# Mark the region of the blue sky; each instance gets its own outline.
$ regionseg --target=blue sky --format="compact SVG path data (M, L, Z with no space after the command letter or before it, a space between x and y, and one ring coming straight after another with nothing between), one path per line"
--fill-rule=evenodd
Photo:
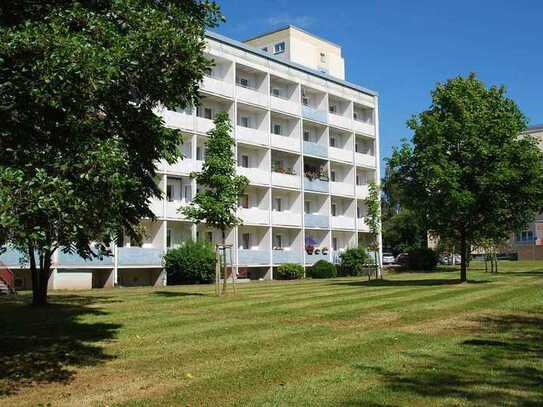
M400 144L400 140L411 135L404 123L410 116L427 108L430 103L430 91L436 83L458 75L465 75L473 71L487 84L506 85L510 97L514 99L533 124L543 124L543 0L461 0L447 1L425 0L360 0L352 1L292 0L218 0L228 21L214 30L235 39L241 40L291 23L341 45L346 63L346 79L380 93L381 159L390 154L392 146Z

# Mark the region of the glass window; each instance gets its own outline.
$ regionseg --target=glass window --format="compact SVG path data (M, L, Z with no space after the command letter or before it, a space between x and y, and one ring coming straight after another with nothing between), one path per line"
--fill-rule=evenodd
M280 96L280 90L277 88L273 88L272 91L272 95L278 97Z
M280 198L275 198L275 200L274 204L275 208L274 209L279 212L283 211L282 210L282 199Z
M311 212L311 205L310 201L305 201L304 204L304 210L306 214L310 214Z
M247 249L246 250L250 249L250 234L248 233L244 233L242 236L242 245L243 249Z
M242 87L249 87L249 82L247 78L240 78L239 83Z
M213 233L210 231L208 231L207 234L207 239L209 243L212 243L213 241Z
M336 141L335 137L330 137L330 146L332 147L336 147Z
M308 131L304 131L303 134L303 140L306 141L310 141L310 132Z
M327 62L326 61L326 57L325 53L322 53L321 51L320 56L320 61L323 63Z
M248 117L241 117L240 120L240 125L243 127L249 128L250 126L250 118Z
M274 247L281 248L282 248L282 236L278 234L279 235L275 235L275 239Z
M273 133L277 135L281 135L282 133L281 125L279 124L274 124L273 129Z
M243 208L249 208L249 195L247 194L243 194L240 198L240 206Z
M268 47L266 47L268 46L264 47L263 46L262 51L267 52L268 52Z
M249 156L245 155L242 155L241 158L241 166L244 168L249 168Z
M167 185L166 195L168 203L169 202L173 202L173 186L171 185Z
M276 54L281 53L285 51L285 42L279 42L281 43L276 43L274 47L274 53Z
M167 240L166 244L167 248L170 248L171 246L171 236L172 232L171 229L167 229Z
M332 113L336 113L337 109L335 105L330 105L329 108L329 112Z
M333 182L337 181L336 180L336 174L335 170L331 170L330 173L330 180Z
M338 250L338 242L336 237L333 237L332 240L332 248L334 251Z
M333 217L337 216L337 205L334 203L332 203L331 206L331 213Z
M205 108L204 111L204 118L208 119L212 119L212 109L210 108Z

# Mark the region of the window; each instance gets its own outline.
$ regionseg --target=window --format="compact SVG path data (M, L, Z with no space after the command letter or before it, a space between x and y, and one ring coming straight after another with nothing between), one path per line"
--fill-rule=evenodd
M353 114L353 116L354 120L358 120L358 113L355 111Z
M196 150L196 160L198 161L202 161L203 157L202 159L202 149L199 145Z
M240 124L242 127L249 128L250 126L250 118L248 117L241 117L240 120Z
M277 135L281 135L282 133L282 129L280 124L274 124L273 127L273 134Z
M309 201L305 201L304 204L304 211L306 214L310 214L311 212L311 202Z
M330 173L330 180L333 182L337 181L336 180L336 174L335 170L331 170Z
M214 242L213 241L213 232L209 231L207 233L207 241L210 243Z
M212 119L212 109L210 108L204 108L204 118L208 119Z
M362 185L361 182L360 176L358 173L356 176L356 185Z
M280 90L277 88L273 88L272 91L272 95L276 97L280 97L281 93L280 95Z
M335 251L339 250L338 249L338 244L337 237L333 237L332 240L332 249Z
M244 168L249 168L249 156L245 155L242 155L241 158L241 166Z
M330 146L332 147L336 147L336 138L332 136L330 138Z
M303 96L302 99L302 104L305 106L309 106L309 99L307 97Z
M282 199L280 198L275 198L274 203L274 209L279 212L282 212Z
M171 237L172 233L171 229L167 229L167 233L166 244L167 248L170 248L171 246Z
M303 134L303 140L306 141L310 141L310 132L308 131L304 131Z
M212 68L207 68L205 74L205 75L209 77L213 77L213 72Z
M357 218L361 219L362 217L363 219L363 211L362 207L357 207Z
M335 217L336 215L337 217L337 205L334 203L332 203L331 206L331 215Z
M249 87L249 80L246 78L240 78L239 81L239 85L243 87Z
M240 198L240 206L243 208L249 208L249 195L247 194L242 194Z
M266 46L264 47L262 47L262 51L267 52L268 52L268 47Z
M173 202L173 186L171 185L167 185L166 195L168 203L169 202Z
M337 111L337 107L334 105L329 105L329 112L332 113L336 113Z
M276 54L283 53L285 50L285 42L279 42L281 43L276 43L274 46L274 53Z
M190 201L192 197L191 196L191 187L187 185L184 188L184 196L186 201L188 202Z
M326 61L326 57L325 53L322 53L321 51L320 56L320 61L323 63L327 62Z
M274 247L278 248L282 248L282 236L278 234L279 235L275 235L274 240Z
M242 248L246 250L250 249L250 235L249 233L245 233L243 234L242 235Z

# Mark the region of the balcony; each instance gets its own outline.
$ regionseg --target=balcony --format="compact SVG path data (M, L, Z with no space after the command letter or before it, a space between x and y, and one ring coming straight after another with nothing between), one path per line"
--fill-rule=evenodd
M355 185L344 182L330 182L330 193L334 195L342 195L353 196L354 194L354 186Z
M304 214L304 224L306 228L329 228L329 216L317 214Z
M272 172L272 185L282 187L296 189L300 189L301 185L300 176L296 175L285 174L276 172Z
M329 190L329 182L323 180L317 179L311 180L306 177L304 177L304 189L308 191L323 192L327 193Z
M365 218L363 217L361 218L357 218L356 221L356 227L358 231L366 232L370 232L369 227L365 222Z
M248 143L257 145L268 146L269 144L269 137L268 133L260 130L241 126L236 126L236 137L238 141L242 141Z
M238 84L236 88L237 96L238 99L248 103L253 104L259 105L267 107L268 103L268 95L260 92L254 89L249 87L245 87L239 84Z
M269 185L270 177L269 172L264 171L257 168L253 168L237 167L237 171L239 175L242 175L248 178L251 184L265 185Z
M330 125L346 129L352 129L352 120L346 117L339 115L331 113L329 113L328 116L328 122Z
M272 221L273 225L290 226L301 226L301 214L289 211L283 211L279 212L274 210L272 213Z
M269 225L269 211L261 209L255 207L253 208L239 208L239 215L241 219L242 219L244 223L255 224L262 224Z
M239 249L238 252L238 265L266 265L270 264L270 253L268 250L256 249L255 250Z
M162 199L158 199L154 198L155 199L152 199L149 205L149 208L153 213L156 217L161 218L164 216L164 202Z
M114 264L114 256L102 256L101 258L85 259L77 254L73 253L64 253L61 251L59 251L58 256L58 263L59 267L80 267L82 266L95 267L99 266L111 268Z
M375 168L376 166L376 157L367 154L355 153L355 161L356 165Z
M335 147L330 147L329 146L328 151L329 158L334 160L348 162L352 163L353 159L353 153L351 150L343 149Z
M188 130L193 130L195 122L194 121L194 116L185 112L180 112L164 109L162 112L162 116L166 127Z
M315 121L321 122L322 123L326 123L327 121L327 113L324 111L318 110L310 106L304 105L302 105L302 115L305 119L309 119Z
M289 250L273 250L272 252L273 264L292 263L301 263L302 261L301 250L291 249Z
M280 135L272 134L271 139L271 145L276 148L298 152L300 151L300 142L299 138L284 136Z
M161 267L162 263L163 253L161 249L151 248L129 247L118 248L118 266L156 266Z
M21 261L23 258L23 253L9 246L3 246L7 250L0 254L0 262L9 267L13 268L17 268L21 267L25 268L29 266L25 260L21 265Z
M320 253L318 254L307 254L306 252L305 260L305 264L311 265L316 263L317 261L321 260L330 261L330 257L329 253L325 254Z
M365 122L358 120L354 120L352 121L354 130L357 132L369 135L375 137L375 127L373 123L369 122Z
M234 93L234 88L233 84L225 82L225 81L218 78L209 76L205 76L201 86L202 90L222 95L232 98Z
M328 147L324 145L306 141L305 140L303 144L304 154L318 157L327 158L328 156Z
M202 161L198 161L186 158L179 160L173 164L169 164L164 160L160 161L157 167L158 171L176 174L189 174L193 172L200 172L202 168Z
M195 120L194 130L200 133L207 134L210 130L214 128L213 120L204 118L202 117L196 117Z
M356 188L356 197L361 199L365 199L368 197L369 191L369 185L357 185Z
M355 219L354 217L344 216L332 216L331 219L331 224L332 228L341 229L355 229Z
M169 219L181 220L186 218L185 217L180 211L183 208L189 206L189 203L185 201L174 201L170 202L166 201L165 204L164 212L164 216Z
M295 115L300 115L300 104L287 99L271 95L270 99L271 107L274 111L275 110Z

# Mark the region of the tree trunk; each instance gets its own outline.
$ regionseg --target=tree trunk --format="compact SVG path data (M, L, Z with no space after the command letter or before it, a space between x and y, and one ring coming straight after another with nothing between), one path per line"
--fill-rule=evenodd
M221 230L222 234L222 238L223 254L222 252L223 259L223 263L222 261L223 267L223 272L224 276L223 285L223 293L226 293L227 287L227 276L226 257L225 238L225 231Z
M462 230L461 237L461 262L460 281L463 282L467 281L467 251L468 253L467 246L467 240L465 236L465 232L463 231Z
M39 258L39 265L36 264L36 261L33 248L29 248L29 252L30 268L32 280L33 302L32 301L33 306L43 306L47 305L48 283L51 273L51 259L52 253L48 250L41 254Z

